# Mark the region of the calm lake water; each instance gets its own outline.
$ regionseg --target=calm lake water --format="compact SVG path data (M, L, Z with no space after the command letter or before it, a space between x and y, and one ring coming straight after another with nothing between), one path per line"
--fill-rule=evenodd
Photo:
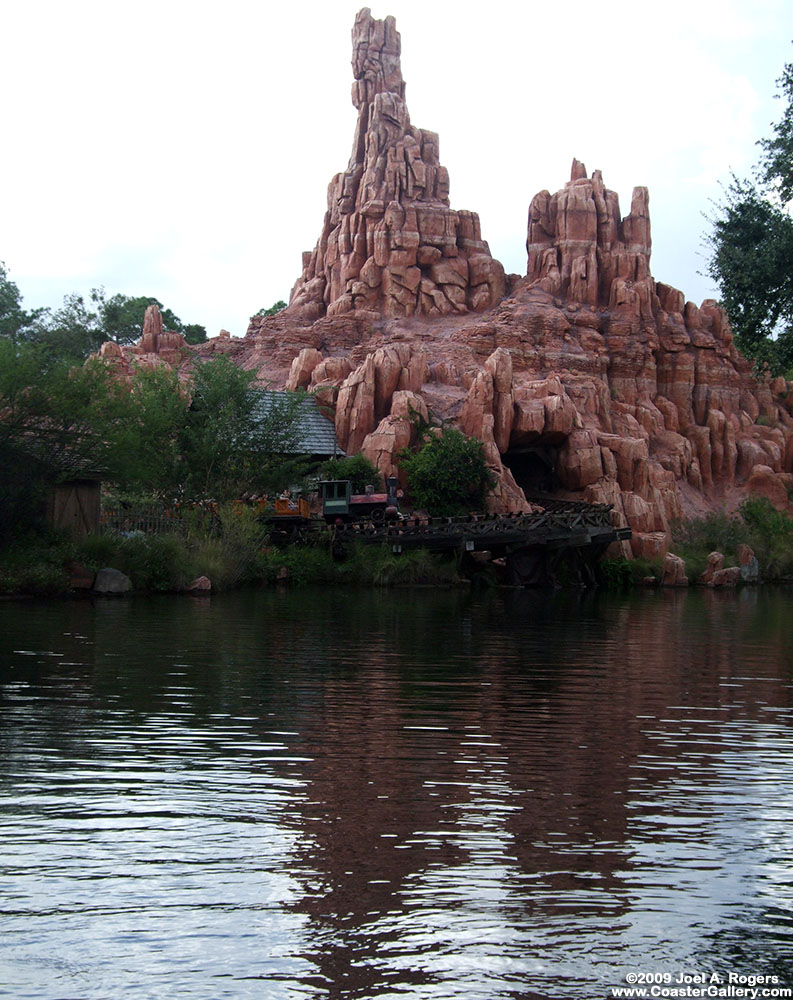
M454 591L337 591L248 592L216 597L0 604L0 996L41 1000L144 998L398 998L559 1000L608 998L629 972L774 974L793 987L793 590L592 595L506 591L480 596Z

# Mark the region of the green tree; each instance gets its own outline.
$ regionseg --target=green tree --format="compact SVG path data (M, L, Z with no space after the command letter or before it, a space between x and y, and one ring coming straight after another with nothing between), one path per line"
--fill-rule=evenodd
M268 308L262 308L257 311L254 316L272 317L287 307L287 303L282 300L278 300Z
M52 358L37 344L16 345L8 341L0 341L0 445L34 454L40 461L68 476L88 467L99 469L106 466L115 444L112 428L117 421L127 419L130 411L128 390L116 380L106 365L96 359L75 368L61 358Z
M373 485L377 488L382 485L382 477L380 472L371 461L361 454L340 458L332 458L323 463L321 470L323 476L330 480L350 480L353 493L363 493L368 485Z
M189 397L172 368L160 366L153 369L139 369L135 372L128 394L128 418L118 422L112 431L112 452L107 465L107 479L121 489L168 499L176 497L180 492L184 475L184 464L180 449L180 435L186 421Z
M447 429L427 428L421 436L419 450L401 455L401 467L407 473L409 496L414 504L434 516L449 516L462 515L484 508L486 496L493 486L493 477L486 465L482 441L467 437L454 428Z
M110 367L97 358L77 367L48 353L41 344L15 343L6 336L0 343L0 534L42 521L41 504L47 487L78 474L97 471L107 485L163 498L228 501L245 495L283 489L305 471L296 452L303 393L266 393L254 384L255 375L238 368L225 356L198 366L192 382L182 386L172 369L138 370L130 385L117 379Z
M146 308L155 303L161 311L164 329L184 334L187 344L198 344L207 341L206 328L198 324L184 324L181 319L152 296L129 296L119 293L108 298L103 288L93 289L87 298L79 293L72 293L65 296L61 307L55 310L43 309L26 310L22 308L22 296L17 285L9 278L6 266L0 261L0 335L15 341L27 341L40 345L49 357L58 357L75 364L97 351L106 340L113 340L122 345L136 342L142 334Z
M179 332L183 333L186 343L193 345L204 343L208 340L206 329L203 325L195 324L185 324L179 329L175 329L175 332Z
M293 457L298 442L300 411L305 394L295 393L274 394L264 391L255 385L255 373L240 369L225 355L197 367L191 390L191 400L180 436L179 453L181 457L184 488L188 496L226 500L252 493L267 492L288 484L289 478L298 472Z
M62 480L112 467L115 453L115 430L129 419L129 392L115 380L107 366L98 361L74 368L62 358L54 358L40 345L0 338L0 512L1 533L6 536L41 521L41 506L47 488Z
M138 296L132 297L119 293L107 298L103 288L92 290L91 297L97 308L99 323L104 334L104 339L111 339L120 344L131 344L138 340L142 334L146 309L151 305L157 305L161 313L164 329L173 332L183 333L188 343L200 343L207 340L205 327L195 324L186 325L168 308L164 307L160 301L152 296Z
M86 302L83 296L76 293L65 295L62 307L54 311L48 312L44 319L38 326L32 339L42 348L49 357L62 359L73 364L77 364L96 351L107 338L101 327L98 315Z
M761 165L763 181L775 190L781 203L788 204L793 200L793 62L785 65L782 76L776 81L781 93L775 96L786 99L787 103L780 121L773 126L774 132L773 138L760 140L760 144L765 153Z
M18 287L9 277L7 268L4 262L0 261L0 337L8 338L12 341L28 339L33 335L41 318L47 310L39 309L27 311L22 308L22 296Z
M778 83L786 105L782 118L774 127L774 138L761 140L764 155L752 181L733 177L711 219L711 231L707 238L711 253L707 271L718 286L739 347L744 354L774 374L793 371L793 219L789 213L793 196L793 64L787 64Z

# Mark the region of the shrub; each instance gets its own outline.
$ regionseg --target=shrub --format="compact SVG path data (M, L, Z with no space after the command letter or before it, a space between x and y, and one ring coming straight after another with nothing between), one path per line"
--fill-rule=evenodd
M351 480L353 493L363 493L367 485L374 485L376 489L382 485L382 477L380 472L372 462L361 454L341 458L330 459L323 464L321 468L322 475L329 480Z
M749 541L749 533L743 519L721 512L683 522L676 522L671 526L675 553L685 560L687 574L690 580L696 581L706 568L709 554L717 550L725 556L725 565L734 565L737 546L741 543Z
M673 537L676 553L685 560L689 577L695 579L705 570L709 553L717 550L725 556L725 565L736 565L738 546L743 543L749 546L757 556L762 576L769 581L793 576L793 519L778 510L765 498L753 496L747 498L739 505L738 516L729 516L723 513L673 524Z
M629 559L618 558L601 560L598 566L602 581L608 590L619 590L631 588L641 583L648 578L653 577L656 582L660 582L662 571L662 562L658 559L651 560L643 558Z
M283 579L290 584L301 585L316 583L339 582L339 570L328 547L296 544L281 549L271 548L261 553L258 562L260 578L271 584L276 583ZM282 577L284 570L286 575Z
M749 497L740 503L739 512L748 530L748 542L758 559L763 577L770 580L793 577L793 519L786 514L776 510L768 499L760 497Z
M420 449L416 453L402 453L402 467L407 474L410 498L414 505L434 516L448 516L461 515L484 508L486 495L493 486L493 478L485 462L482 441L466 436L452 427L436 434L432 429L424 433Z
M268 549L262 554L260 562L262 577L268 583L276 583L283 579L291 585L325 584L329 583L368 586L392 586L429 584L450 585L461 582L456 560L420 549L396 555L386 545L350 545L342 559L334 559L330 546L296 544L280 549Z
M211 577L214 586L221 590L240 583L251 582L259 577L258 562L261 551L268 538L268 529L259 519L255 510L239 505L231 504L220 507L218 514L220 525L219 548L218 556L222 567L216 570L216 578Z
M345 566L345 576L348 582L364 585L389 586L420 585L424 584L447 585L455 584L461 581L456 558L432 553L422 548L396 554L385 545L362 545L352 548Z
M59 596L69 592L70 584L66 566L74 554L74 547L70 540L56 533L48 533L41 535L32 534L18 539L0 552L0 593L11 594L24 594L36 596Z

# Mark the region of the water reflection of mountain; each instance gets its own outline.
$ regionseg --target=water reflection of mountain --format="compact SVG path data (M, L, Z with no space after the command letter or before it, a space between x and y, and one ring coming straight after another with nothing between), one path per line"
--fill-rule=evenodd
M277 855L294 885L287 906L308 922L294 946L316 975L299 977L307 990L337 983L336 996L376 997L396 988L441 997L453 981L472 995L531 997L591 994L593 983L618 985L617 970L638 957L664 964L701 960L704 941L733 942L715 950L726 960L737 940L754 941L754 955L769 954L774 941L788 940L789 871L779 872L780 858L790 857L791 739L789 597L779 592L611 595L508 593L322 591L237 594L209 601L163 600L48 606L46 615L14 619L0 606L0 682L14 681L33 707L4 730L12 747L34 729L61 752L98 754L95 728L121 720L135 735L135 753L157 758L158 746L142 738L168 720L170 768L185 747L185 780L195 801L203 767L208 809L216 792L209 775L238 774L240 802L225 805L255 824L259 807L287 835ZM265 845L257 862L263 871L276 862ZM245 798L245 783L274 794Z

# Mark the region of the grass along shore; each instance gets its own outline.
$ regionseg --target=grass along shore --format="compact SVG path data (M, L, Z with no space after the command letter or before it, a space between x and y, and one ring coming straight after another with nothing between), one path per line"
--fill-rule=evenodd
M0 596L68 596L74 593L72 584L75 568L89 575L109 566L128 576L135 592L184 593L195 578L207 576L216 592L243 586L334 584L368 586L462 585L469 581L456 554L437 554L419 548L395 556L388 546L350 546L342 559L334 557L327 537L317 544L297 543L283 547L271 546L267 528L252 513L232 506L221 510L213 527L199 519L185 525L184 532L154 534L110 532L75 540L53 534L35 534L18 539L0 551ZM684 559L689 582L696 585L712 551L723 553L725 566L736 566L738 545L748 545L757 557L763 582L788 582L793 580L793 518L777 511L766 499L752 497L744 501L735 515L720 513L674 525L672 551ZM644 560L602 560L603 584L613 590L646 583L650 577L660 583L661 563ZM495 585L499 582L496 572L485 565L477 575L478 582Z

